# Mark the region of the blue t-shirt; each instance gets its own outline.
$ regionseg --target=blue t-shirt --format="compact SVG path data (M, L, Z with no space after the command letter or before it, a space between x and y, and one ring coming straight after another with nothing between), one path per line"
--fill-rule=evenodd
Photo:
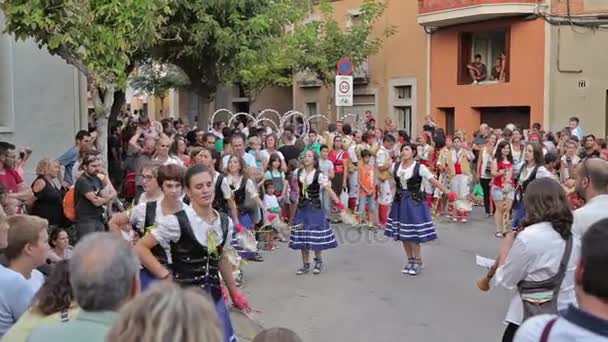
M65 168L64 175L64 179L68 184L73 185L74 181L72 174L72 170L75 164L78 159L78 149L74 146L71 148L58 158L59 163Z
M34 296L44 282L44 276L37 270L32 271L30 279L26 279L22 274L0 265L0 339L30 306Z

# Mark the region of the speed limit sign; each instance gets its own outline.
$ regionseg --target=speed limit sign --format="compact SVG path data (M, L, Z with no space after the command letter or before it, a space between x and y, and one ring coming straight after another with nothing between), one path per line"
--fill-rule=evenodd
M336 106L353 106L353 77L349 76L337 75L335 83L335 94Z

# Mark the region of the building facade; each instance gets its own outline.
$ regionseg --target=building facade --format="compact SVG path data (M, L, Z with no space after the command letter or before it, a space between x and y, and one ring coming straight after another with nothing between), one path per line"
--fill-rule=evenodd
M422 28L416 24L417 1L389 1L387 9L377 25L378 31L392 25L397 29L396 34L387 39L378 53L370 57L366 63L357 67L354 74L354 105L343 109L344 114L352 113L361 116L368 110L376 117L376 121L383 127L385 118L392 119L400 128L412 133L422 126L423 119L427 112L427 96L428 91L426 57L428 51L427 36ZM336 119L336 113L327 113L329 94L335 89L326 89L315 79L305 74L297 74L293 86L293 105L295 109L307 115L322 113ZM362 0L339 0L332 2L334 14L340 24L344 26L351 25L356 19Z
M585 131L605 137L607 131L608 103L608 72L601 62L607 51L608 32L600 29L602 22L600 15L608 10L608 1L580 0L419 0L418 22L430 33L431 51L428 60L431 78L430 111L436 120L451 133L456 129L464 129L470 134L483 122L495 127L502 127L511 122L522 128L527 128L537 121L546 129L554 131L566 127L571 116L579 117ZM474 83L471 72L471 64L477 55L488 70L484 79Z
M16 42L12 36L0 33L0 140L10 142L19 147L29 147L33 149L33 155L25 171L26 181L33 181L35 162L43 158L57 158L74 144L74 137L77 131L87 127L87 106L86 79L77 69L65 63L61 58L52 56L44 49L39 49L33 41ZM4 15L0 10L0 32L4 31Z

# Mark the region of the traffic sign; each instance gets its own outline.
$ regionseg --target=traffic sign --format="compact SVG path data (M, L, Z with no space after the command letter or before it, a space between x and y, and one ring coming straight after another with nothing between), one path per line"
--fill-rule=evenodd
M353 65L349 58L341 58L337 64L337 74L340 75L344 75L348 76L353 74Z
M335 96L336 106L343 107L348 107L353 106L353 77L349 76L337 75L335 83Z

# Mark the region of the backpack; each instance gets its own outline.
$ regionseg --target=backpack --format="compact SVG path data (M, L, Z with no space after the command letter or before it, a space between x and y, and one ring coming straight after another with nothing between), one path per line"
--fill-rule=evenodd
M76 208L75 193L75 189L76 188L72 187L65 194L63 200L63 212L65 217L73 223L76 219Z

